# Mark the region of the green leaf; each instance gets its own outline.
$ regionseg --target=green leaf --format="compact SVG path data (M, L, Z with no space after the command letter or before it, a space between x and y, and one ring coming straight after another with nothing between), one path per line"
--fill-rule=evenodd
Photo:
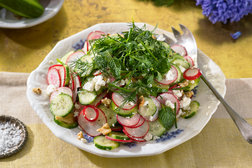
M159 120L166 129L168 130L174 125L176 118L174 114L173 108L172 110L170 107L163 107L159 112Z

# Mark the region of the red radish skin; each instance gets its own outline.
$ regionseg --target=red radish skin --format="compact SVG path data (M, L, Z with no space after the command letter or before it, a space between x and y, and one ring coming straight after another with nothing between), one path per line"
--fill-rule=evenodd
M114 93L116 92L112 93L112 100L117 107L120 107L123 103L124 99L123 96L122 96L118 93ZM126 102L122 108L124 110L132 110L135 106L136 108L137 103L134 103L133 105L133 101L131 105L130 103L131 102L127 102L127 104Z
M180 113L179 112L180 107L180 103L177 97L177 96L174 95L172 91L168 91L170 92L167 92L160 94L157 98L161 104L165 104L166 100L168 100L172 102L172 103L176 103L176 114Z
M95 76L97 76L102 74L101 71L98 70L92 74Z
M52 93L50 97L50 102L57 96L62 93L64 93L72 97L73 97L73 93L71 89L67 87L58 87L60 88L56 88L58 89Z
M117 120L119 123L120 124L127 127L133 127L137 125L139 122L141 117L138 113L136 114L132 117L130 118L124 117L117 115L116 114Z
M59 72L56 68L53 68L49 69L47 76L47 82L49 86L50 84L56 86L56 87L60 87L61 85L61 78Z
M84 115L85 119L91 122L92 122L96 121L99 115L99 113L97 109L98 108L93 107L95 106L88 105L84 107L82 111L82 112Z
M187 51L185 47L181 45L177 44L176 44L172 46L171 45L171 49L175 52L181 55L182 56L186 56L187 55Z
M69 87L73 92L75 88L75 84L74 79L72 74L71 76L71 80L70 81Z
M169 80L163 79L160 81L157 80L157 82L163 85L169 85L173 83L173 82L177 80L178 76L178 72L176 68L173 66L170 67L172 68L168 71L173 71L171 72L175 74L173 79Z
M192 67L195 65L193 59L189 56L185 56L184 58L189 62L191 68Z
M142 138L148 133L149 129L149 125L148 121L144 121L144 122L141 126L134 128L132 128L124 127L124 134L126 131L127 135L126 133L127 137L129 135L134 138Z
M105 35L105 33L101 31L96 31L89 33L89 34L87 38L88 42L90 40L98 39L102 37L102 35Z
M183 77L188 80L194 80L200 77L201 75L200 69L193 67L192 68L188 68L183 74Z
M83 114L83 112L79 113L78 118L78 123L79 125L86 134L88 134L88 135L93 137L101 135L101 133L96 130L100 128L106 123L107 123L107 120L105 114L99 109L95 107L98 110L99 114L99 115L96 121L92 122L91 122L87 120L86 119Z
M88 54L86 53L90 50L89 49L90 46L88 41L85 41L84 46L82 49L85 54Z
M127 140L115 139L108 136L105 136L105 138L110 140L124 143L129 143L134 141L132 140Z
M139 142L145 142L147 141L143 138L135 138L131 136L126 134L128 137L134 141Z

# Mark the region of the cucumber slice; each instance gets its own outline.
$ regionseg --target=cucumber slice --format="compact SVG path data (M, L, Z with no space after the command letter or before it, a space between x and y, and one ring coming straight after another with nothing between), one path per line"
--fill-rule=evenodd
M72 97L66 94L62 93L60 94L53 99L50 103L50 111L56 116L58 116L63 117L68 115L72 110L74 106L73 104Z
M173 82L175 83L179 83L183 78L183 74L180 69L177 65L172 65L177 69L178 73L178 76L176 81Z
M149 122L149 132L151 135L160 137L162 135L166 132L166 128L163 126L159 120L156 120L152 122Z
M116 114L111 108L112 107L107 107L102 104L97 107L102 110L104 112L107 119L107 122L111 128L113 126L117 123Z
M135 113L137 113L137 107L132 108L134 109L128 110L123 110L123 109L116 106L112 100L111 105L111 109L116 113L121 116L126 116L124 117L131 116Z
M70 128L68 129L74 128L78 126L78 123L75 121L73 113L72 112L67 115L68 116L62 117L54 116L54 119L55 123L56 123L61 126L66 128Z
M128 136L121 132L112 132L107 135L108 136L114 139L123 140L130 140L130 138Z
M66 63L64 66L66 71L65 85L66 86L68 86L70 81L70 70L68 65L67 67Z
M184 87L183 90L187 91L191 91L193 89L199 84L200 80L200 78L198 78L194 80L190 80L188 86Z
M147 117L147 118L154 115L157 109L157 108L154 102L151 98L144 97L144 104L140 106L139 105L139 109L138 111L144 118Z
M183 118L187 119L192 117L198 112L200 105L201 104L197 101L195 100L191 102L190 105L190 110L186 111L186 114L182 116Z
M40 4L38 0L0 0L0 6L5 8L17 15L29 18L36 18L42 15L44 11L44 10L43 6Z
M86 90L80 90L82 91L78 91L78 96L80 104L85 105L91 104L95 99L97 95L96 94L95 92L90 92Z
M66 61L69 56L73 53L75 52L73 51L71 51L69 52L63 56L60 60L64 63L66 64Z
M105 138L105 136L96 136L94 139L94 143L97 148L104 150L111 150L116 148L120 146L120 143L119 143L115 141L110 140Z
M188 69L190 66L189 62L182 56L178 55L175 55L173 58L173 60L171 62L176 65L179 66L181 66L185 68L186 69Z
M81 77L85 77L89 75L90 75L93 70L93 56L87 55L84 56L77 60L77 62L75 66L74 71Z

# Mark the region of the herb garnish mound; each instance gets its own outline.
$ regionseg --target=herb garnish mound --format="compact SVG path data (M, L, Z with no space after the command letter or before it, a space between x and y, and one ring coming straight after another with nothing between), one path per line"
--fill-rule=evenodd
M95 56L92 64L94 70L100 70L105 77L111 77L115 78L115 81L111 83L108 83L108 89L113 91L120 92L130 95L128 99L143 95L144 96L157 96L157 94L165 91L165 89L161 89L156 81L162 79L164 74L168 72L171 66L170 60L175 54L167 43L157 40L153 31L146 30L146 27L141 28L137 27L133 22L130 26L130 30L126 32L122 32L122 34L112 35L113 36L107 35L102 38L90 41L92 47L88 54L92 54ZM123 87L119 87L118 84L121 80L126 80L126 85ZM86 64L78 65L78 61L76 61L77 66L87 66ZM85 70L85 67L82 68Z

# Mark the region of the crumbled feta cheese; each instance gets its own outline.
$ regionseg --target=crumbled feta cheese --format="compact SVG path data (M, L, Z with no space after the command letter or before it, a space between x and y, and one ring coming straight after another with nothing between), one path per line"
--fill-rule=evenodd
M163 35L164 34L162 34L158 36L157 39L159 41L165 41L165 39Z
M146 141L150 141L152 138L153 137L152 134L148 133L147 133L144 138Z
M75 103L75 109L80 109L80 105L77 103Z
M94 81L89 81L84 84L83 89L84 89L88 91L93 91L95 86L96 85L92 82Z
M166 100L165 103L165 105L173 109L175 108L175 106L170 100Z
M100 90L101 87L106 85L106 83L103 79L103 76L101 75L97 76L96 76L89 81L84 84L83 89L87 90L88 91L95 91L93 90L97 91Z
M183 90L172 90L174 94L175 95L179 98L182 97L183 93Z
M46 93L49 95L53 94L51 93L53 92L57 89L55 85L50 84L50 85L47 86Z
M191 102L191 99L185 96L184 96L182 100L180 101L181 107L182 108L185 110L190 110L190 106L189 106Z
M79 115L79 111L74 111L74 117L77 117Z
M169 70L165 75L165 79L168 80L173 80L176 76L175 72L174 74L172 70Z
M179 66L179 70L180 69L183 74L186 69L184 68L185 67Z
M126 84L125 80L122 79L119 83L119 86L124 86Z
M103 79L103 77L104 76L100 75L93 78L93 79L95 83L95 91L101 90L100 89L101 87L106 85L106 83Z

